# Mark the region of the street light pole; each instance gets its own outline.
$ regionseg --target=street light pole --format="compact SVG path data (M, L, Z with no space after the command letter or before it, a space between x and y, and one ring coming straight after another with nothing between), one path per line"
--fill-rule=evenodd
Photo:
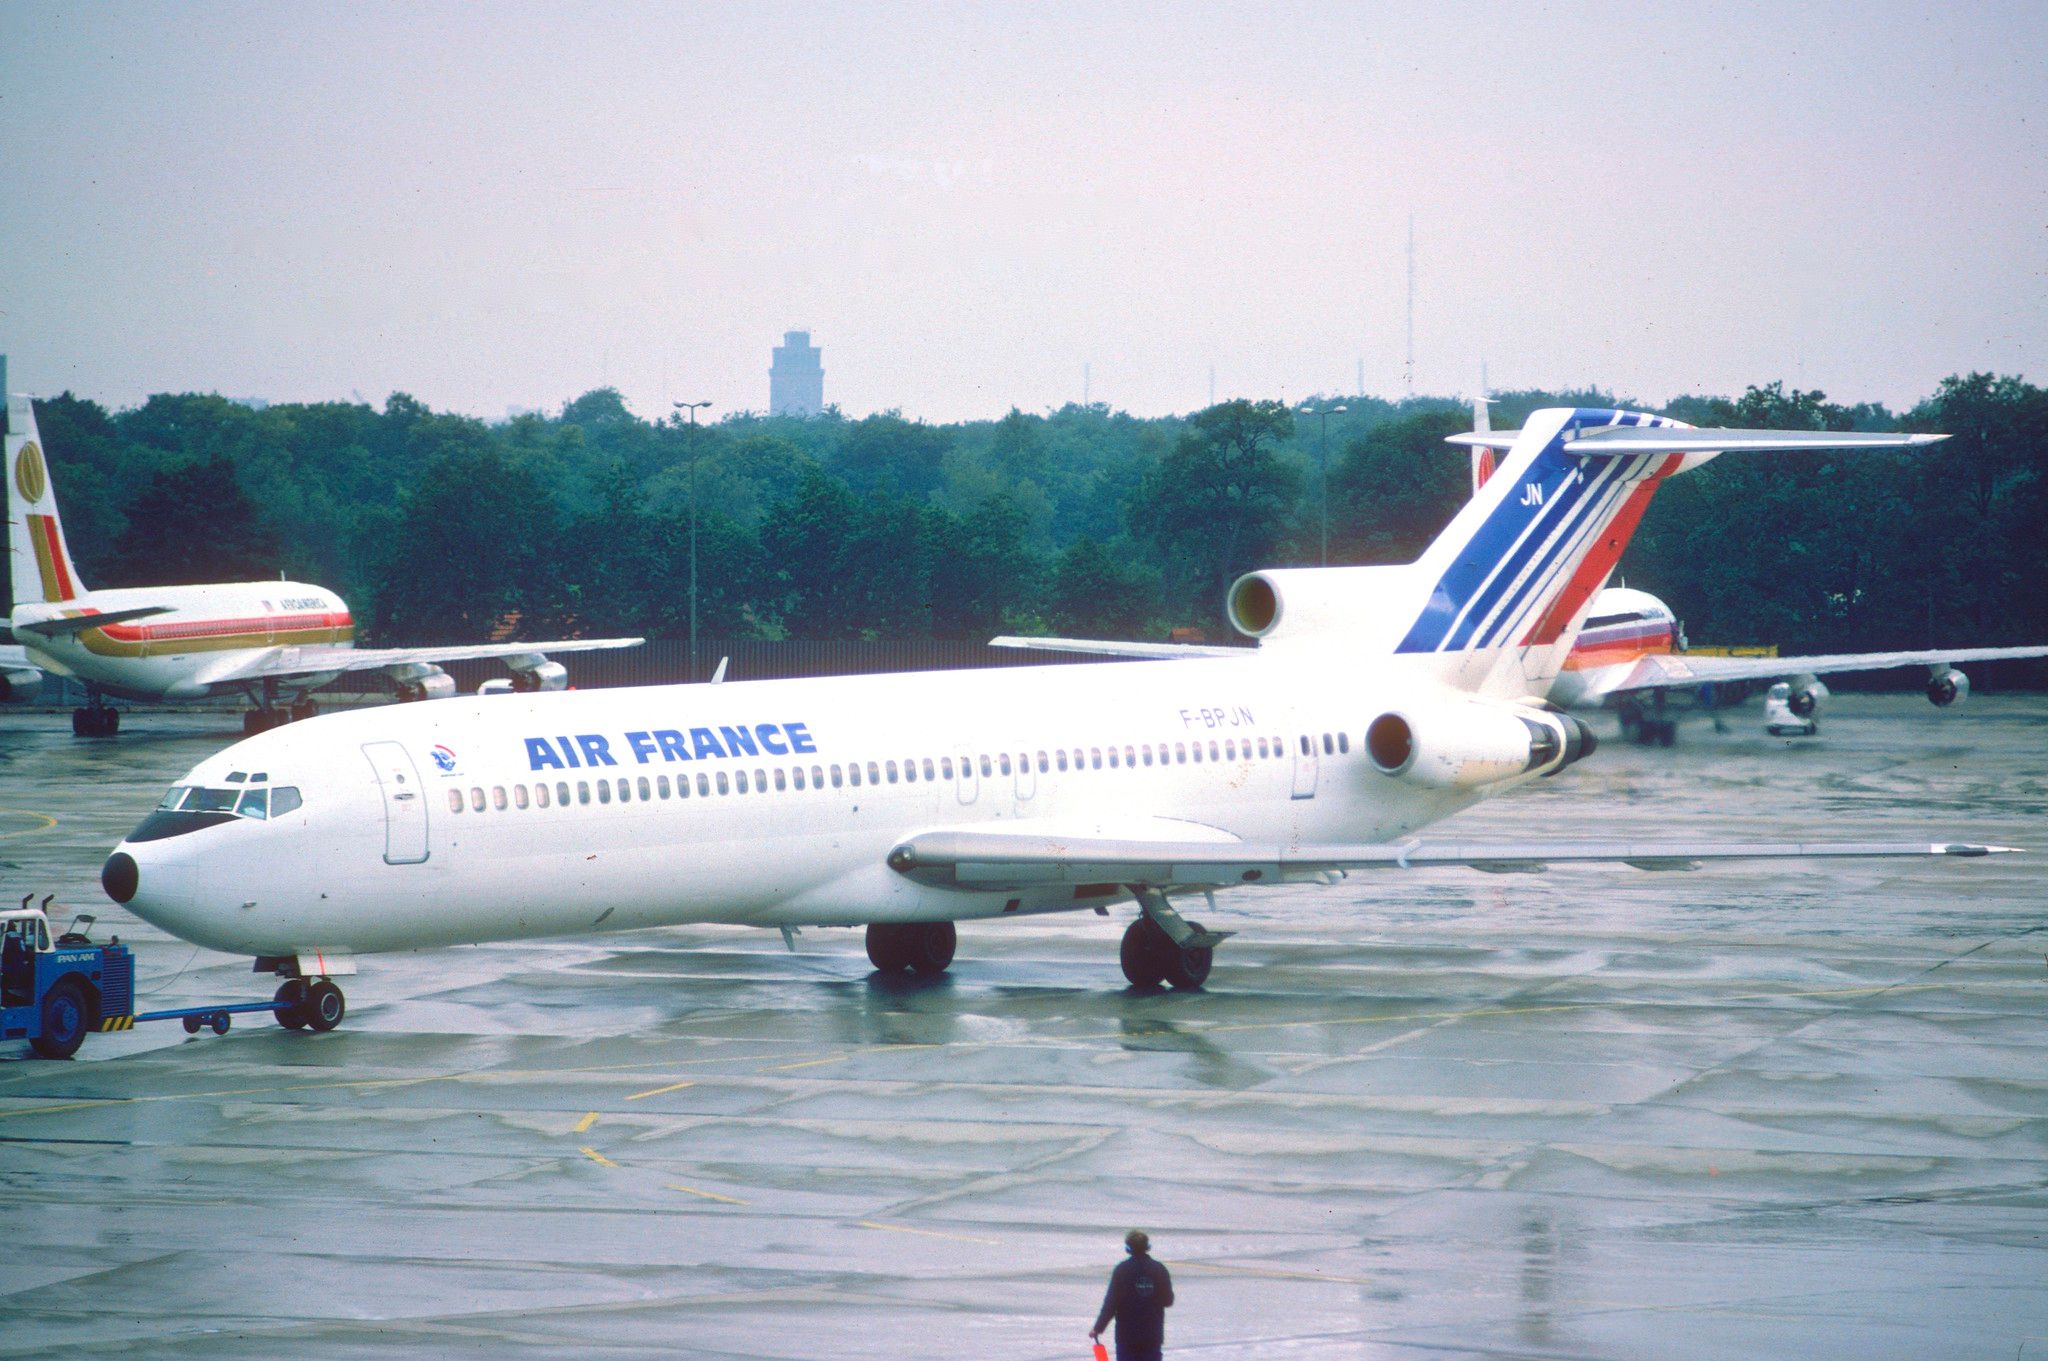
M1328 567L1328 537L1327 422L1329 415L1347 412L1348 406L1340 404L1314 410L1319 419L1320 566Z
M698 449L696 430L698 409L710 406L709 400L690 402L674 402L674 408L688 412L690 430L689 451L690 516L689 531L689 655L690 680L695 681L698 673L698 510L697 479Z

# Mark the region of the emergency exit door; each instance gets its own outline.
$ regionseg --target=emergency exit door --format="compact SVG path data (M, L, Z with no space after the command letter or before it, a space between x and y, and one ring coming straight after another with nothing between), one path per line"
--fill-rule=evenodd
M380 786L384 810L387 842L384 860L393 865L420 863L428 860L428 809L424 790L411 757L401 743L385 741L365 744L363 750L372 765Z
M1319 757L1314 735L1298 734L1295 739L1292 797L1296 800L1314 798L1317 788L1319 765Z

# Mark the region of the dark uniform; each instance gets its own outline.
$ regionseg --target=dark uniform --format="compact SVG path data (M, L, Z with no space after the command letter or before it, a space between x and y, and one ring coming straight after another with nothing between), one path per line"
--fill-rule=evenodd
M1132 1248L1130 1256L1113 1270L1104 1302L1093 1331L1099 1334L1114 1317L1117 1361L1159 1361L1163 1344L1164 1310L1175 1302L1169 1271L1142 1249Z

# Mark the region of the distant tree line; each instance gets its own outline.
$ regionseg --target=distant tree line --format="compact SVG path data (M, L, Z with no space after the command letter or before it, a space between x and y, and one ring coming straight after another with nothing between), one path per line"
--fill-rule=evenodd
M740 414L698 427L635 417L613 389L597 389L546 415L489 424L394 395L384 404L280 404L258 410L212 395L160 395L118 413L67 393L36 406L74 553L89 584L139 585L288 575L337 588L356 606L366 640L401 643L478 638L515 616L520 634L686 634L691 506L696 505L700 630L706 638L980 638L1007 631L1157 639L1182 626L1220 636L1223 588L1250 567L1314 564L1319 550L1321 424L1276 401L1231 400L1184 417L1140 419L1096 403L940 426L884 414L793 419ZM1621 565L1626 581L1667 598L1699 641L1771 642L1806 651L2048 639L2048 595L2039 590L2048 522L2048 393L2013 376L1952 376L1908 412L1840 404L1774 383L1728 398L1681 397L1660 410L1699 425L1949 432L1952 439L1925 452L1724 458L1664 489ZM1469 428L1469 408L1456 400L1349 397L1328 421L1327 486L1332 563L1406 562L1434 536L1468 493L1465 456L1442 437ZM1605 392L1505 393L1493 406L1499 428L1544 405L1639 406Z

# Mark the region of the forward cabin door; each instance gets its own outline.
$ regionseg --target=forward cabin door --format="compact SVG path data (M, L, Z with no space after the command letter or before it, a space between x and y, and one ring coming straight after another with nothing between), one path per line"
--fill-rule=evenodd
M1292 797L1297 800L1314 798L1317 788L1319 765L1319 755L1315 736L1307 734L1298 734L1291 739L1294 745Z
M385 741L365 744L363 750L373 767L381 789L386 823L387 845L384 857L386 863L395 865L421 863L428 859L428 810L423 788L410 755L401 743Z

